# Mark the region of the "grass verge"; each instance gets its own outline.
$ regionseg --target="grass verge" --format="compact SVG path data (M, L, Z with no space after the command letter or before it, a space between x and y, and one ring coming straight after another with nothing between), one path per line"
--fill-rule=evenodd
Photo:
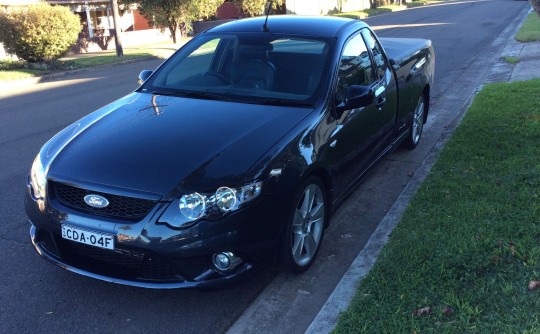
M519 63L520 59L516 57L506 56L507 57L503 57L503 60L507 62L508 63L512 64L516 64Z
M23 61L4 60L0 60L0 81L8 81L40 76L52 73L96 66L115 63L122 61L140 58L153 56L154 53L136 50L126 50L122 59L117 57L115 51L109 53L92 56L88 56L66 60L58 60L54 65L40 64L29 64Z
M334 16L350 18L355 19L362 19L368 17L379 15L392 12L403 10L408 8L417 7L425 5L428 1L414 1L412 2L408 2L401 5L393 5L383 6L373 9L367 9L360 11L356 11L341 13L334 14Z
M525 42L540 41L540 16L534 12L531 12L528 16L518 32L515 37L516 41Z
M487 85L478 95L463 120L441 153L431 173L418 191L371 272L361 282L350 307L340 318L334 333L537 333L540 329L540 289L535 289L540 283L540 225L540 79L530 81Z

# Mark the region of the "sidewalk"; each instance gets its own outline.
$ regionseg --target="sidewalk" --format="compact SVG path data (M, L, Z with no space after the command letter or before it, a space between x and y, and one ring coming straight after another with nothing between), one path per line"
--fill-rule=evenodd
M510 81L519 81L540 78L540 42L519 43L517 42L519 45L516 49L516 53L515 57L519 59L519 61L515 66L510 77Z
M487 79L488 82L508 82L529 80L531 79L540 78L540 41L523 43L519 42L512 38L507 43L494 65ZM503 59L507 57L520 60L515 64L511 64Z

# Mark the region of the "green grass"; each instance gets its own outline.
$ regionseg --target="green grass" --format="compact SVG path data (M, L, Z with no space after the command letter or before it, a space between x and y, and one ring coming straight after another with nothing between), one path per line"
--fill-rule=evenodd
M540 16L534 12L529 14L518 32L515 37L515 39L521 42L525 42L540 41Z
M117 57L115 51L107 52L99 55L91 56L85 56L80 58L66 59L61 59L52 65L42 64L30 64L23 61L4 60L0 60L0 81L7 81L16 80L40 76L56 72L66 71L102 65L110 64L133 59L153 56L152 51L130 50L125 50L123 58Z
M113 53L101 55L85 57L64 61L61 65L62 67L75 68L75 69L109 64L116 63L116 62L134 59L153 56L150 52L140 52L124 51L124 54L122 58L117 57L115 51Z
M410 2L402 4L401 6L397 5L393 5L383 6L373 9L367 9L360 11L355 11L342 13L334 14L334 16L350 18L355 19L362 19L368 17L379 15L392 12L403 10L409 8L415 7L422 6L428 2L426 1L413 1L415 2Z
M371 271L360 284L350 308L340 318L335 333L540 333L540 290L528 291L528 282L540 280L540 79L530 81L487 85L478 95L461 123L441 153L432 171L417 193ZM414 315L415 310L430 306L430 314Z
M0 60L0 81L5 81L21 79L28 78L41 75L47 72L41 69L37 68L30 68L30 66L24 62L7 59L8 60Z
M41 72L28 69L20 69L18 70L0 70L0 81L8 81L24 79L39 76Z
M507 62L508 63L513 64L517 64L520 60L520 59L516 57L506 56L507 57L503 57L503 60Z

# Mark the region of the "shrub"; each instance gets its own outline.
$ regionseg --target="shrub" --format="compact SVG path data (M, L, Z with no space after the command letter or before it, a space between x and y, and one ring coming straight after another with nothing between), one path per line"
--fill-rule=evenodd
M43 2L35 5L25 6L15 6L0 11L0 40L3 44L7 52L16 56L29 62L52 62L65 55L76 42L81 29L80 20L78 16L70 12L67 7L51 6Z
M530 0L530 3L531 5L539 16L540 16L540 0Z
M248 17L261 15L265 14L265 5L267 4L267 0L233 0L238 4L239 4L242 10L244 15ZM275 0L272 5L274 10L279 9L283 5L284 1L282 0Z

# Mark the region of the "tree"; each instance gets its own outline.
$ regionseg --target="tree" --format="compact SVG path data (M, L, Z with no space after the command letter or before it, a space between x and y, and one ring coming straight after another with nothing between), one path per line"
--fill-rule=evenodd
M241 8L244 15L249 17L262 15L265 14L265 6L268 1L266 0L235 0L235 2L239 4ZM284 0L275 0L271 2L274 10L275 10L284 4Z
M174 43L177 42L176 34L179 28L182 34L186 34L191 28L191 22L195 20L211 18L216 14L218 8L222 1L216 0L139 0L138 3L141 14L152 24L162 29L168 28Z
M32 62L53 62L67 53L72 46L77 42L78 36L81 29L80 20L78 16L70 12L68 8L57 6L51 6L44 2L27 6L16 6L6 9L0 11L0 42L2 42L7 52L27 61Z
M113 12L114 32L116 53L118 57L123 57L123 50L119 25L119 15L118 4L118 0L110 0L110 2Z
M182 7L186 5L187 1L185 0L141 0L139 3L139 10L144 17L152 24L162 29L168 28L174 43L176 43L176 33L179 26L182 15Z
M530 0L530 3L531 5L539 16L540 16L540 0Z
M194 0L193 3L196 20L209 20L215 17L217 13L217 9L223 4L223 0Z

